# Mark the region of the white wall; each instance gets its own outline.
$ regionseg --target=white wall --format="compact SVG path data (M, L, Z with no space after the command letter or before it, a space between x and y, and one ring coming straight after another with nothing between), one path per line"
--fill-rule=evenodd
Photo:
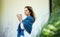
M20 15L20 13L23 14L23 20L25 18L24 13L23 11L25 6L28 5L32 6L36 15L37 18L36 21L33 26L32 34L30 35L34 35L31 37L35 37L36 34L41 31L41 29L44 23L46 23L47 19L48 21L49 13L49 0L2 0L2 15L1 19L2 17L1 24L3 25L2 29L3 27L2 35L0 36L4 37L16 37L17 35L17 27L19 22L16 17L16 13L17 15L19 13ZM3 35L4 35L5 36L3 36Z

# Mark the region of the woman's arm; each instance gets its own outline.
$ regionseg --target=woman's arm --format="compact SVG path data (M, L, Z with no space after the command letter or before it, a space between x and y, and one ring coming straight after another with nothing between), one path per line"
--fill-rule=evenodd
M20 23L22 22L22 15L21 14L17 14L17 17Z

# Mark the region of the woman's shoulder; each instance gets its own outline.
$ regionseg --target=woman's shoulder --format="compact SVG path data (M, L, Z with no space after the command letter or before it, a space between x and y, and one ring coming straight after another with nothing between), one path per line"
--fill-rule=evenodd
M30 16L27 16L28 19L32 19L34 17Z
M33 20L35 19L31 16L27 16L27 19L32 20Z

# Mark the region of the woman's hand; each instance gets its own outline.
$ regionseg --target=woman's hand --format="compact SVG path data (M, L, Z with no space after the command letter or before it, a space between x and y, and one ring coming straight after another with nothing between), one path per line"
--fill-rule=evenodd
M22 15L21 14L17 14L17 17L21 24L22 20Z

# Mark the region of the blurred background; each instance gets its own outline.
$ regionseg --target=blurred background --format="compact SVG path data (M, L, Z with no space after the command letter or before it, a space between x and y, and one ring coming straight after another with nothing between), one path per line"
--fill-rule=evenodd
M24 14L24 7L27 6L32 6L32 7L34 11L36 16L36 20L33 26L32 33L31 32L31 37L35 37L39 34L41 33L42 28L45 24L45 22L46 24L49 18L49 14L50 16L49 11L49 0L0 0L0 37L17 37L17 27L19 23L18 18L17 20L16 14L22 14L23 17L21 18L25 19L26 17Z
M40 34L39 37L60 37L60 0L50 0L50 16L48 22L43 26Z

